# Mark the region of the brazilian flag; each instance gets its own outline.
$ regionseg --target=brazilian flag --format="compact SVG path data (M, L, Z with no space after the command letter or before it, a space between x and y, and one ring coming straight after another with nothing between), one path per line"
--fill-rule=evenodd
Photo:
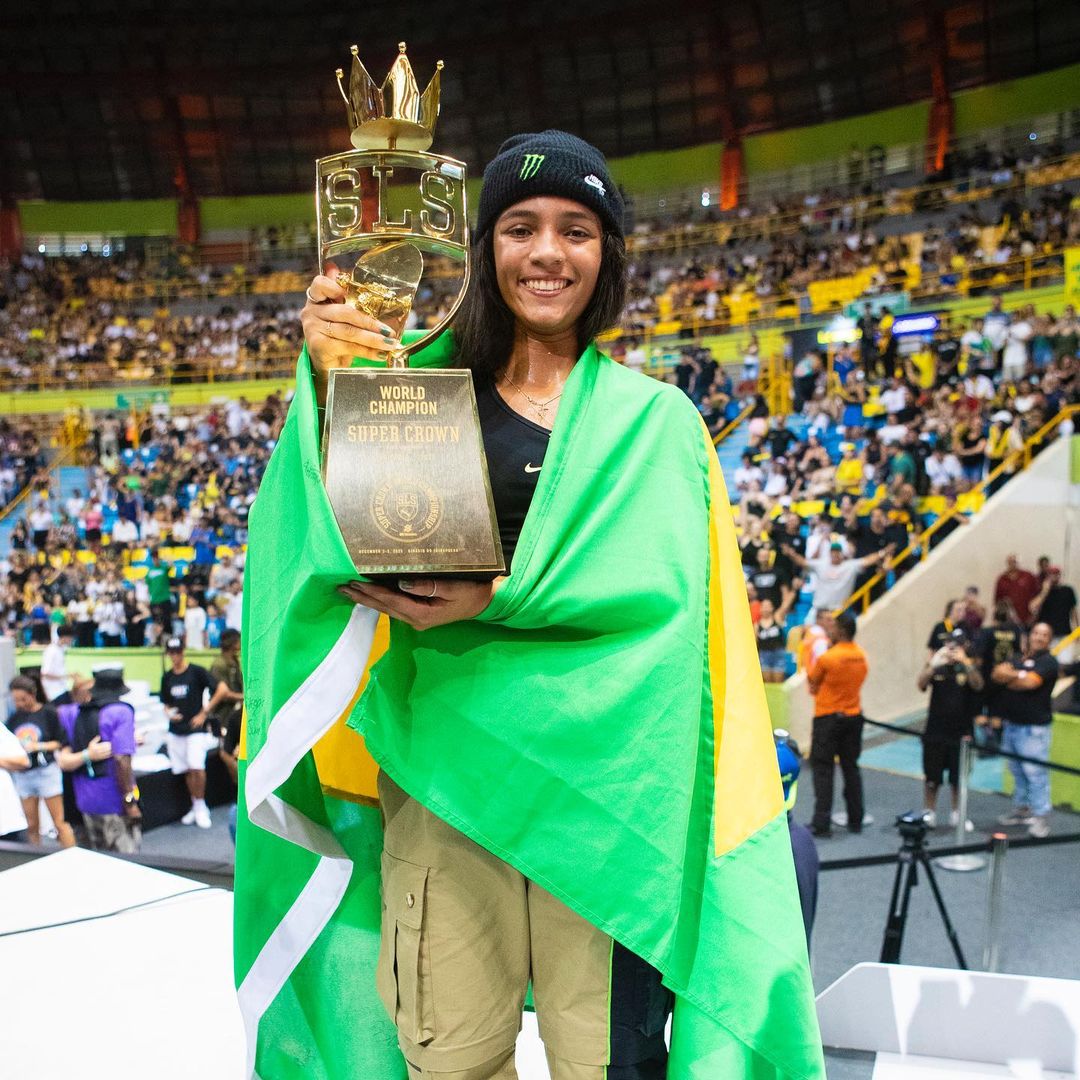
M267 1080L406 1080L393 1026L376 994L374 972L379 945L381 828L374 781L379 768L436 814L536 882L657 969L675 996L669 1080L824 1077L824 1070L778 770L726 491L701 417L681 392L616 365L590 345L572 369L510 575L478 618L420 632L343 601L335 587L356 575L321 485L316 411L308 357L300 356L296 397L252 511L245 589L244 651L246 710L235 892L235 970L248 1041L248 1074ZM451 339L445 334L413 360L433 367L450 363Z

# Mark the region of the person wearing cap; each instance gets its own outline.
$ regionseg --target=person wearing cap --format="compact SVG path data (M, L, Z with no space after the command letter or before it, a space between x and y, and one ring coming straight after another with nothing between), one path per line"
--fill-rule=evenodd
M961 599L950 599L946 605L942 619L933 626L927 641L927 661L931 662L934 656L952 640L953 633L959 628L963 633L966 608L965 601Z
M171 667L161 676L160 697L169 719L166 747L173 774L183 776L192 804L181 820L182 824L207 829L213 824L205 799L206 781L205 767L207 753L216 740L207 723L208 715L220 704L228 690L227 684L220 684L205 668L187 661L183 639L171 636L165 643L165 656ZM204 703L205 694L211 694L210 703ZM224 686L223 692L215 697L215 691Z
M826 552L814 559L809 559L794 553L790 556L796 564L813 572L816 583L814 589L813 611L841 609L850 597L858 574L863 569L879 565L892 554L893 547L891 543L878 551L859 558L845 558L845 546L837 540L830 540Z
M783 729L775 729L774 735L790 838L808 948L810 944L817 903L820 860L812 835L809 830L795 819L794 810L797 797L798 780L801 770L801 753L797 742Z
M59 706L57 713L63 733L63 744L55 754L62 771L71 773L76 805L81 814L89 846L93 849L128 854L137 853L141 845L141 813L132 766L136 746L134 707L120 699L129 689L123 681L123 668L113 665L94 668L93 682L77 679L72 691L74 703Z
M473 372L481 428L504 556L511 573L518 540L539 479L565 385L589 342L617 321L624 302L626 261L621 196L599 151L568 133L549 131L508 139L485 171L474 238L473 281L453 326L454 355ZM525 979L531 963L540 1022L552 1074L600 1080L611 1057L624 1062L627 1080L659 1074L667 1058L662 1029L673 1000L656 970L540 888L531 887L502 861L449 828L381 771L378 790L385 823L384 850L394 858L451 872L465 879L506 882L471 912L503 940L503 963L487 948L457 962L456 986L433 1004L444 1016L442 1035L419 1043L406 1011L383 999L398 1022L399 1044L405 1057L427 1076L464 1069L468 1080L510 1076ZM377 323L345 304L341 286L322 275L309 288L309 302L301 314L321 405L329 368L358 356L379 360L397 345ZM424 580L401 583L399 589L355 582L342 587L344 597L417 626L429 624L431 602L440 604L438 623L474 618L492 601L492 583ZM448 950L461 932L460 923L429 927L431 949ZM520 925L512 919L518 889L528 900ZM685 393L696 365L691 350L684 350ZM576 957L563 976L545 977L563 969L570 954Z
M963 601L953 601L950 606L940 634L931 634L931 653L916 681L920 692L931 691L922 746L924 778L924 819L931 829L937 826L936 804L938 792L947 772L951 789L952 807L949 825L955 826L959 819L959 769L961 739L973 736L973 720L980 706L983 677L977 660L971 655L966 633L958 623L962 617ZM972 824L965 821L965 828L970 831Z
M445 579L401 580L397 588L352 580L338 589L344 598L391 616L391 645L359 706L368 747L379 765L378 792L384 826L382 892L386 915L376 981L413 1076L498 1080L514 1077L514 1047L530 975L550 1072L566 1080L641 1080L666 1075L668 1053L663 1031L675 997L655 967L583 914L582 910L524 875L508 849L479 834L468 820L434 814L428 804L452 797L455 779L440 774L440 763L418 764L411 755L398 756L399 738L423 728L428 700L421 686L433 641L450 638L448 623L482 643L491 630L478 616L536 569L521 561L537 485L567 460L547 456L569 381L616 376L628 428L639 435L639 403L671 411L664 439L706 435L700 417L684 396L598 356L594 338L619 320L626 289L622 199L603 157L594 147L565 132L548 131L509 138L484 172L474 236L473 276L452 331L452 363L472 371L498 526L510 578L495 583ZM313 280L302 317L318 405L323 403L330 368L386 357L397 345L392 330L344 304L344 291L330 276ZM425 963L442 974L417 991L415 977L399 966L404 923L418 927ZM454 651L455 679L477 681L486 647ZM429 881L422 926L411 881L420 867ZM626 477L647 477L648 440L639 461L625 466ZM602 702L585 699L572 704L586 721L592 708L607 722ZM401 664L413 672L403 696L390 691ZM641 495L634 479L625 498L639 500L643 514L662 513ZM455 737L486 745L461 716ZM519 630L496 625L494 632L513 650ZM539 589L558 588L558 567L545 570ZM548 699L546 679L536 679L535 708ZM562 748L535 746L521 753L553 754L559 762ZM607 409L616 425L624 414L600 399L593 409ZM637 589L640 583L612 579L615 589ZM582 852L567 849L565 866L572 867ZM571 415L583 398L567 394ZM424 769L426 781L413 777L413 767ZM609 631L589 632L603 644ZM567 627L580 617L567 609ZM613 826L612 841L627 835ZM618 595L597 603L622 603ZM551 707L559 709L553 683Z
M835 477L836 487L839 494L849 493L858 496L862 492L864 484L864 466L862 461L857 455L855 443L845 442L840 444L841 458L836 467Z

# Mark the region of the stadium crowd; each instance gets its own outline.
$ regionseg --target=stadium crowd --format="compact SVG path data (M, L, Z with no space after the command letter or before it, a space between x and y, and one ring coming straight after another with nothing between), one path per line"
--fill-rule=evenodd
M785 631L818 613L843 607L853 592L886 569L871 591L871 600L914 565L915 552L895 561L938 517L947 516L928 541L931 549L968 521L963 511L976 508L967 493L983 484L991 494L1021 467L1019 456L1027 442L1068 406L1080 403L1080 321L1071 305L1057 317L1022 309L1010 316L994 296L984 316L962 325L945 324L917 353L899 354L889 329L890 317L877 320L866 310L861 343L840 346L830 358L811 350L794 367L792 414L768 417L760 398L749 423L749 444L730 480L738 508L741 547L766 679L779 680L790 670ZM695 350L687 349L672 378L691 396L715 430L736 392L731 377ZM1071 434L1075 424L1066 416L1049 437ZM798 611L802 590L811 597Z
M139 431L110 415L94 429L86 485L62 499L49 480L31 493L26 515L12 529L9 552L0 557L0 617L5 631L24 643L47 644L59 625L68 624L76 645L149 645L176 633L193 649L215 645L225 629L239 629L247 513L285 416L285 403L273 393L256 406L241 398L193 415L171 415L163 408L147 416Z
M736 321L736 309L750 300L810 310L809 286L862 274L857 290L866 297L907 287L923 298L956 293L966 275L965 288L983 290L1009 284L1003 269L1015 258L1051 256L1080 238L1080 197L1075 180L1031 189L1007 186L1013 177L1022 178L1017 163L977 156L980 171L1004 185L996 199L959 205L952 214L936 213L901 235L895 222L885 231L878 226L886 217L920 212L919 198L907 190L876 191L869 185L843 195L818 192L725 216L725 230L697 240L690 255L649 248L650 236L670 238L680 225L662 214L635 226L624 330L641 334L670 319L712 324L716 330ZM148 260L131 253L53 259L29 252L16 263L0 261L0 377L28 386L44 377L55 382L194 381L208 376L226 379L254 375L286 363L300 346L299 301L280 297L298 293L307 274L258 264L223 268L200 262L179 248ZM436 281L418 294L413 315L417 325L432 325L448 300ZM203 298L202 308L182 314L147 298L146 287L166 290L171 298ZM262 254L274 255L278 245L265 238L256 246ZM257 295L241 300L243 290Z

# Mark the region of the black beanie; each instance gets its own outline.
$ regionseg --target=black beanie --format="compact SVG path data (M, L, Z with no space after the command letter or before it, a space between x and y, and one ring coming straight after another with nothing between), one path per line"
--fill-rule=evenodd
M602 154L592 145L567 132L550 129L542 132L516 135L505 141L484 172L478 210L477 235L482 235L509 206L534 196L551 195L567 198L583 204L598 215L606 231L623 237L623 202Z

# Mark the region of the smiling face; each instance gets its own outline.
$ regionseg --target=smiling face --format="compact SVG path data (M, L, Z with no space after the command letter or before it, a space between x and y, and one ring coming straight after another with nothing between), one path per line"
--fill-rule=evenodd
M494 258L499 291L521 329L534 338L553 339L574 331L593 294L601 265L602 229L598 216L579 203L555 196L540 196L515 204L500 215L494 227Z

